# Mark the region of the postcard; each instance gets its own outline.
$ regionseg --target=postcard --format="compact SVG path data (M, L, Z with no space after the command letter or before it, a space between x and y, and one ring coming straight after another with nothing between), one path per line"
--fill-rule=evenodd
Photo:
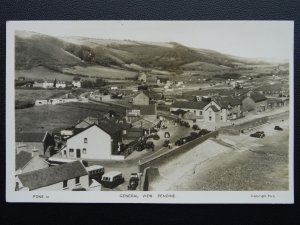
M294 22L290 21L116 21L7 21L6 50L6 201L11 202L155 203L265 203L292 204L294 200L294 167L293 163L294 147L294 105L293 80Z

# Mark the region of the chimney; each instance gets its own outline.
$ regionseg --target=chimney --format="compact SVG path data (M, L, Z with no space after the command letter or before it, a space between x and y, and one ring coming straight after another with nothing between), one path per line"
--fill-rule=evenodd
M34 147L32 150L32 157L38 156L39 154L39 150L38 149Z

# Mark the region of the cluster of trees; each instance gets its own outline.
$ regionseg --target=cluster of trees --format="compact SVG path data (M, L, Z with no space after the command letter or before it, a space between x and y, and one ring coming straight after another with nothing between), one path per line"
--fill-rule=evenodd
M96 79L96 81L87 80L83 80L81 83L81 87L84 88L93 88L102 87L106 85L107 84L106 81L101 78L97 78L99 79Z
M82 60L90 63L94 62L95 58L95 54L93 50L90 47L81 45L81 46L76 45L74 44L70 44L64 49L67 51L78 57Z
M224 79L239 79L241 76L241 74L237 73L226 73L222 74L214 75L214 77Z
M34 106L34 102L30 101L25 101L15 100L15 109L22 109L32 107Z

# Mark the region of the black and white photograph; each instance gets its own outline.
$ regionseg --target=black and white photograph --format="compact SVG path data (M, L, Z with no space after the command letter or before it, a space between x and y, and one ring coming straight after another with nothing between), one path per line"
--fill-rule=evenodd
M293 115L294 103L293 86L294 73L293 48L293 21L129 21L116 20L110 21L7 21L6 84L6 180L6 198L12 202L102 202L153 203L293 203Z

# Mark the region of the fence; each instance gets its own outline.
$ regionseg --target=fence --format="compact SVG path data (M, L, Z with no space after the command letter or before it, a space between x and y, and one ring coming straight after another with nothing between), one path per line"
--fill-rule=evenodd
M165 162L177 157L177 156L186 152L190 150L201 143L212 137L216 138L217 137L219 132L218 131L214 131L210 133L201 137L197 138L196 139L185 144L177 148L173 149L172 149L144 162L140 162L138 167L140 172L143 172L144 169L151 166L152 168L153 166L155 167L159 166L161 164L165 163Z

